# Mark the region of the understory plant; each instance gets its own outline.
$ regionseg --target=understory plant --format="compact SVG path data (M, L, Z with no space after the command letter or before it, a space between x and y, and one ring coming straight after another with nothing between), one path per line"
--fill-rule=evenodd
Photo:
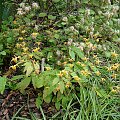
M118 97L120 93L119 78L120 80L120 52L119 48L120 36L119 26L120 24L120 20L118 16L119 7L118 5L119 1L112 3L112 5L110 1L98 1L90 0L71 2L71 6L75 4L78 10L74 9L70 11L66 11L66 1L54 0L50 1L49 5L47 3L48 1L42 0L44 9L43 10L38 3L25 1L19 4L15 18L10 20L10 26L6 26L6 30L1 33L2 38L7 46L8 50L12 50L12 56L8 72L3 75L5 76L0 78L1 82L8 80L7 81L7 85L12 89L17 89L24 93L26 88L31 85L39 91L38 96L36 99L36 105L39 109L43 102L49 103L51 102L55 103L56 109L67 108L68 103L73 99L79 102L79 111L75 116L75 118L81 120L116 119L120 116L118 116L118 110L119 102ZM5 81L3 85L1 92L4 90L6 82ZM10 46L5 42L8 41L12 43ZM45 9L48 5L49 7L49 11ZM60 3L64 4L64 6L60 6ZM69 120L69 117L64 118ZM65 11L63 14L63 10Z

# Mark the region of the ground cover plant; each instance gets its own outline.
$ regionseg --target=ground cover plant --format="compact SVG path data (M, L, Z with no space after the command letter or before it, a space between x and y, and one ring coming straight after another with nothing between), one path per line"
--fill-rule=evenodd
M10 16L7 21L2 21L0 37L0 59L1 63L0 91L2 95L5 89L18 90L25 95L27 94L28 88L33 87L37 91L37 95L35 103L37 108L40 109L44 119L83 120L120 120L120 97L120 57L120 25L119 6L120 2L117 0L103 0L99 1L93 0L44 0L29 1L25 0L17 4L17 10L15 16ZM43 113L42 107L43 103L53 104L58 111L62 110L64 112L59 112L55 114L51 118ZM20 117L15 114L12 119L26 119ZM6 66L6 58L10 59ZM7 66L7 71L2 69ZM39 118L31 117L33 120ZM30 113L32 117L35 114Z

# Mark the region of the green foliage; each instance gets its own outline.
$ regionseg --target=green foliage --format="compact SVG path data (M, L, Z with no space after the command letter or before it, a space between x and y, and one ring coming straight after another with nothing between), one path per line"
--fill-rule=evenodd
M7 79L6 77L0 77L0 93L3 94L3 92L4 92Z
M36 106L41 109L42 102L48 103L53 102L58 110L62 108L66 109L68 107L70 108L69 104L72 99L79 102L79 111L74 117L79 120L100 119L100 118L105 119L113 118L114 117L107 112L109 111L108 107L112 108L111 113L118 114L115 111L118 101L113 104L109 100L109 98L114 101L114 97L116 100L120 90L119 82L120 58L119 52L120 53L118 42L120 36L119 31L118 3L117 1L111 5L108 0L105 5L103 1L87 0L71 0L66 2L65 0L53 0L49 1L43 0L39 1L39 5L33 2L28 4L27 2L20 4L15 19L11 17L9 18L9 22L3 21L0 43L1 47L0 51L1 59L2 61L7 54L13 54L10 64L9 68L13 73L13 78L9 79L10 83L11 82L15 81L15 89L19 89L23 94L25 90L31 83L33 85L34 89L38 89L40 92L36 100ZM5 88L5 81L0 93L2 93ZM15 77L14 75L17 69L19 71ZM66 115L64 119L71 118ZM98 104L102 105L100 108Z

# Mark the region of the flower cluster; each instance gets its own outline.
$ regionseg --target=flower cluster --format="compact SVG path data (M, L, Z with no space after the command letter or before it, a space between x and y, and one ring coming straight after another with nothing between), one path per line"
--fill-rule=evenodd
M33 2L31 6L30 6L26 3L23 2L19 4L20 8L17 9L17 14L19 15L23 15L29 12L31 12L29 11L33 8L34 9L38 9L39 7L38 3L34 2Z

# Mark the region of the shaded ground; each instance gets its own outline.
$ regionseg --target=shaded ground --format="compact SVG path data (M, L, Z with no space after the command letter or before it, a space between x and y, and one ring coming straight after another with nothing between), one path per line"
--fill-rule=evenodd
M30 118L31 118L30 115L30 111L35 114L36 117L38 118L42 118L42 115L39 109L36 108L35 104L35 100L37 96L37 95L34 91L32 87L29 92L30 93L26 93L26 95L22 95L19 91L14 91L6 90L4 94L5 95L0 95L0 120L11 120L12 117L18 112L17 116L21 117ZM48 104L44 103L42 107L45 115L49 117L56 113L57 111L52 104Z

